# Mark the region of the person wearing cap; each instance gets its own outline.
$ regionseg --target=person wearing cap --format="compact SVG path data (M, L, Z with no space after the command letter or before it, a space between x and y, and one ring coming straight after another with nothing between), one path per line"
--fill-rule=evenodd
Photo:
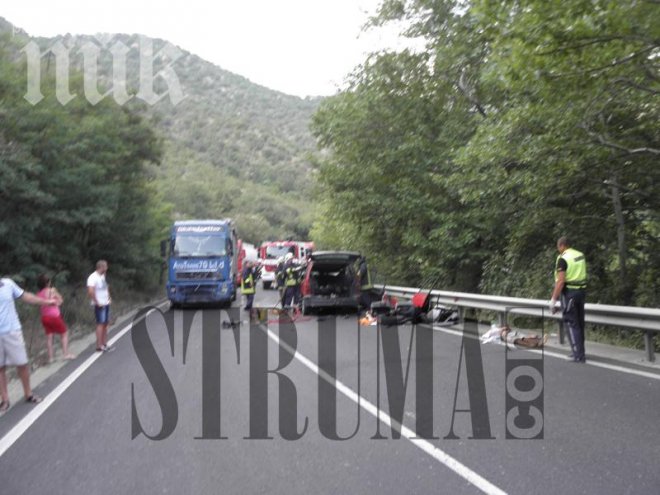
M553 314L557 311L556 303L560 298L564 327L567 331L572 351L570 357L573 361L581 363L586 362L585 351L585 306L587 282L587 266L584 254L571 247L569 241L566 237L560 237L557 242L557 249L559 253L555 265L555 283L550 303L550 307Z
M44 306L53 306L59 303L55 298L42 298L23 290L11 278L0 278L0 285L0 411L0 415L7 411L10 405L6 373L6 366L16 366L18 375L22 385L26 402L34 404L41 402L42 398L32 393L30 382L29 362L22 332L22 327L15 306L15 300L18 299L29 304Z

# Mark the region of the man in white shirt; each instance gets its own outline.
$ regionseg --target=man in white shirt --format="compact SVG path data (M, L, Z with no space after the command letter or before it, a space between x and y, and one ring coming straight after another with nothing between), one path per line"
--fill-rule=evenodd
M99 352L108 352L114 350L107 345L107 332L109 321L109 313L111 300L109 288L105 277L108 267L107 261L103 260L99 260L96 264L96 270L87 278L87 289L91 302L94 307L96 323L96 350Z
M0 416L9 409L10 405L5 368L9 366L16 366L18 374L23 387L25 400L29 403L39 403L42 399L32 393L30 382L30 376L28 364L28 358L22 333L22 327L15 306L15 300L19 299L27 303L37 305L53 305L58 303L54 298L44 299L23 290L12 280L8 278L0 278L0 285Z

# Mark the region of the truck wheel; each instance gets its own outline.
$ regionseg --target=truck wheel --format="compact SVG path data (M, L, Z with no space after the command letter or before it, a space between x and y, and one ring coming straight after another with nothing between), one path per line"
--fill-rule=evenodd
M269 281L263 281L263 289L266 290L267 290L271 288L271 282Z

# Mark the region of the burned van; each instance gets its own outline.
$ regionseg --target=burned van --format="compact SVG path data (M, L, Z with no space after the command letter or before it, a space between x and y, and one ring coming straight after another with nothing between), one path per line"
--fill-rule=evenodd
M339 251L319 251L312 254L307 266L304 279L301 286L302 300L302 314L328 312L357 313L360 305L360 283L357 275L358 271L357 263L362 258L359 252Z

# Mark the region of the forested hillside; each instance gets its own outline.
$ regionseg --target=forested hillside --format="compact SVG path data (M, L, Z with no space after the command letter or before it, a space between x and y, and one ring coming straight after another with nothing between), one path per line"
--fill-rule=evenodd
M660 4L650 0L631 1L575 0L564 2L385 0L373 25L399 21L409 26L408 35L425 39L426 48L418 52L382 53L372 56L354 72L349 90L323 102L313 122L316 135L331 154L320 170L324 212L313 227L314 236L324 246L351 246L372 254L386 280L414 284L437 279L437 287L530 297L549 298L558 236L569 235L575 247L586 253L590 270L589 301L660 306L660 125Z
M318 102L289 96L258 86L184 51L172 66L185 98L175 106L167 96L153 107L135 98L119 106L110 94L94 105L87 102L82 49L90 43L99 48L99 93L112 89L113 60L109 48L117 42L129 48L126 66L128 94L135 94L139 88L140 50L145 42L153 45L155 75L171 61L158 54L167 42L128 35L64 36L51 39L32 38L0 17L0 217L0 271L30 281L44 268L59 273L58 281L79 280L100 256L112 260L114 278L137 288L156 284L160 270L158 243L172 219L235 217L242 237L251 242L288 235L306 237L313 218L309 202L311 172L309 157L315 146L308 125ZM63 105L55 97L57 62L52 53L41 58L41 91L45 98L34 106L26 101L26 43L35 41L43 53L60 41L69 51L71 101ZM162 79L155 78L156 94L167 89Z

